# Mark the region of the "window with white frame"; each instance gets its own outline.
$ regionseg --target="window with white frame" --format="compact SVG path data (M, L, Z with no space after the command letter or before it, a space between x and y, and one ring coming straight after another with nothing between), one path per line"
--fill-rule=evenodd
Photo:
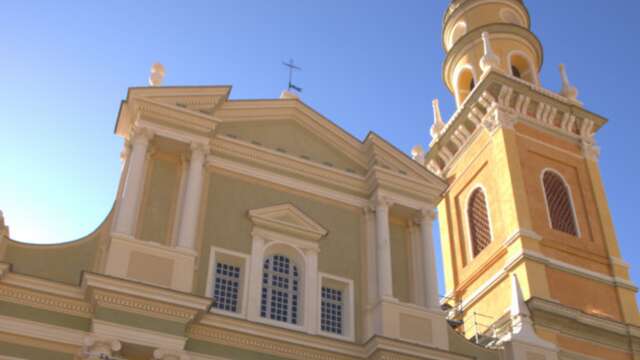
M213 296L214 302L213 306L218 309L227 311L236 312L238 311L239 303L240 281L240 276L241 270L239 266L235 266L231 264L227 264L222 262L216 262L215 277Z
M344 299L344 295L342 290L324 286L321 289L321 312L320 325L322 331L339 335L343 335Z
M213 299L212 311L218 312L222 312L237 316L242 316L245 312L245 307L246 298L245 294L247 285L246 282L248 279L246 272L248 260L248 255L220 248L212 247L210 252L209 271L206 294Z
M349 279L327 274L320 273L320 290L319 325L320 333L329 336L344 339L353 339L354 333L353 285L353 281Z
M264 259L263 268L261 297L260 312L260 316L264 318L296 325L299 321L300 287L300 275L298 268L294 262L284 255L273 255Z

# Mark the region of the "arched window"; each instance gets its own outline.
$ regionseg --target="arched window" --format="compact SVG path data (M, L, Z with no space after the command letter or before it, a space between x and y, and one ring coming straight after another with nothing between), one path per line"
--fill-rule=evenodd
M535 70L528 57L524 56L524 53L518 52L514 52L509 57L511 74L515 77L529 82L537 85L537 78Z
M469 232L472 248L474 258L491 243L491 235L489 215L484 191L480 188L473 191L468 201L467 213L469 225Z
M548 170L543 173L543 186L545 194L549 217L552 228L556 230L561 231L574 236L578 236L578 234L573 206L569 190L561 176L554 172Z
M513 76L518 77L516 78L521 78L522 76L519 69L516 67L512 65L511 69Z
M274 255L264 259L263 270L261 299L260 312L261 317L277 321L293 324L299 324L300 283L300 276L297 265L286 256L282 255Z
M458 74L456 80L456 90L458 103L459 105L463 103L467 97L476 86L475 80L473 72L470 68L463 68Z

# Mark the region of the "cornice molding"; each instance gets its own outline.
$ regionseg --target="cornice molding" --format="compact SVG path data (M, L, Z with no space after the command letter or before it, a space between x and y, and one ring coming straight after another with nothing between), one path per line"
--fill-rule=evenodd
M81 331L53 325L6 316L0 315L0 332L39 339L59 343L80 346L83 344L83 340L88 333Z
M243 334L239 332L235 332L201 325L195 325L189 328L188 334L190 338L230 346L247 350L271 354L277 356L296 359L331 360L338 360L357 359L357 357L338 354L333 353L329 350L322 350L310 349L302 346L289 344L283 345L282 340L270 340L262 337Z
M86 318L91 318L92 310L90 304L76 299L66 298L61 298L58 294L53 295L18 287L2 284L0 284L0 300L16 304L29 306L45 310Z
M91 290L103 290L96 292L102 294L112 294L110 293L128 295L137 298L153 301L158 304L164 303L175 306L181 309L181 317L185 318L199 311L204 311L211 305L211 299L168 289L145 284L132 281L84 271L81 286L84 291Z
M631 336L640 340L640 328L620 322L588 314L576 309L565 306L559 303L535 297L533 297L527 302L532 311L541 311L573 320L585 325L593 327L620 335L627 336Z
M583 156L592 159L597 157L598 150L593 138L596 131L605 124L606 120L577 106L574 102L560 95L527 82L495 71L490 71L482 76L479 84L449 121L440 136L433 144L425 159L428 168L436 173L445 174L455 163L459 157L482 129L492 131L499 127L510 128L519 121L567 139L583 147Z
M187 338L148 330L137 327L132 327L114 323L97 319L92 320L92 327L93 333L106 337L118 339L125 342L129 342L154 348L161 348L175 350L182 350L186 344Z
M111 292L106 292L97 290L93 290L90 294L90 299L94 302L96 306L134 313L150 317L159 318L170 321L185 323L195 318L198 311L194 310L187 310L181 307L165 304L155 301L142 299Z

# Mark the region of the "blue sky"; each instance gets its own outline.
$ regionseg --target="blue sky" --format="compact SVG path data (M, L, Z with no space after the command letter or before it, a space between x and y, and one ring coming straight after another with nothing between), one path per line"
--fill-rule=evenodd
M441 68L444 55L441 45L441 19L447 0L360 1L259 1L236 0L191 2L145 1L74 1L1 1L0 8L0 203L13 237L22 241L45 243L73 240L95 230L111 208L119 177L122 140L112 134L118 107L129 86L145 86L152 62L159 61L167 67L166 85L233 85L232 98L276 98L286 85L287 73L280 62L292 58L305 69L294 80L304 88L303 100L361 140L372 129L406 152L416 143L428 144L432 98L439 98L446 118L454 111L454 100L442 83ZM556 66L563 61L587 108L610 119L597 138L602 147L601 168L624 258L631 264L633 280L640 281L640 255L635 226L638 219L636 205L640 203L638 150L635 136L637 94L633 90L640 82L636 64L639 53L636 17L640 8L639 1L624 2L533 0L527 1L533 20L533 29L544 45L546 57L541 79L544 86L557 91L561 86Z

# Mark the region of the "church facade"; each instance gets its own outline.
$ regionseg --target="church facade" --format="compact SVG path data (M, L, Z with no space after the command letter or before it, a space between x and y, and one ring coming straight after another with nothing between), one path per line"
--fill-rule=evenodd
M619 249L597 163L599 151L593 137L607 120L585 109L562 67L563 87L559 93L542 88L539 80L544 48L531 30L530 14L521 0L453 0L443 21L443 45L447 53L442 74L459 108L447 123L442 119L436 100L428 152L417 146L409 157L373 132L361 142L287 91L273 100L231 100L229 86L161 87L164 68L154 64L149 87L131 88L120 108L114 133L124 139L122 175L113 209L94 233L75 241L51 246L15 242L0 215L0 359L265 359L364 359L547 360L640 359L640 324L635 287ZM440 227L446 294L439 296L432 232L436 216Z

